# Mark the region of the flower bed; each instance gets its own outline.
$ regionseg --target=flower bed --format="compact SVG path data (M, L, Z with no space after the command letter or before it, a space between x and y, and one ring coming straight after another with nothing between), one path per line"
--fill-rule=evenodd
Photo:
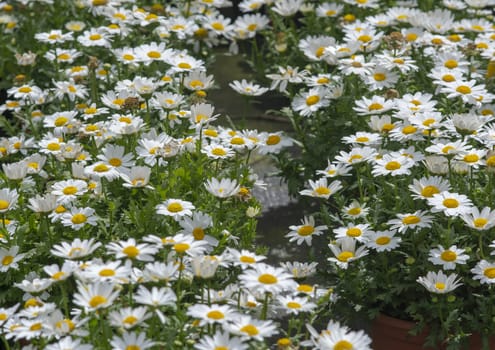
M492 198L495 161L493 145L495 25L487 1L367 1L306 2L302 0L240 1L238 17L227 17L228 0L183 1L165 5L119 0L0 2L0 74L7 98L0 107L2 129L7 135L0 139L1 176L0 189L0 329L4 348L67 349L265 349L269 348L370 349L372 339L362 331L343 326L383 313L417 322L417 331L428 328L428 345L446 344L457 349L475 332L486 338L494 333L492 285L495 281ZM250 159L255 155L272 155L294 194L299 194L302 203L315 204L319 209L286 226L288 244L305 245L329 258L319 266L311 261L267 265L265 250L254 245L260 205L251 190L264 186L250 168ZM244 96L247 105L271 89L290 101L290 106L274 112L292 122L293 135L219 126L222 117L208 99L209 91L217 87L208 69L219 46L246 57L259 81L233 81L229 87ZM317 271L323 286L308 282ZM296 144L302 152L288 152Z

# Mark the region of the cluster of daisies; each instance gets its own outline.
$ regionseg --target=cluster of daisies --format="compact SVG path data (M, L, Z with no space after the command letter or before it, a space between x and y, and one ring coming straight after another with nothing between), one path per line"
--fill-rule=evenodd
M368 336L332 321L321 335L310 326L307 335L304 324L331 295L326 289L304 281L316 273L316 263L284 263L277 267L265 263L266 256L256 253L253 247L259 204L250 191L265 185L249 167L250 154L275 154L293 143L284 133L233 129L213 124L219 117L206 92L215 86L214 77L205 72L215 46L225 44L235 53L237 41L252 38L270 23L267 15L246 13L254 9L253 4L241 3L242 14L235 21L222 15L219 9L231 5L227 0L191 1L140 7L140 2L117 0L94 0L66 2L46 1L0 2L2 36L17 49L7 58L15 69L5 102L0 105L6 128L12 125L12 135L0 138L1 175L0 180L0 336L6 348L47 349L197 349L202 350L267 348L275 344L283 349L301 343L311 347L346 347L350 344L371 344ZM244 81L231 83L233 88L256 95L260 87ZM290 320L288 329L279 325ZM36 15L43 10L43 21Z
M316 198L324 209L320 213L305 216L298 225L291 225L286 236L291 243L312 245L316 236L326 235L328 246L328 268L342 278L336 282L335 292L351 283L342 276L356 277L355 271L363 271L364 284L372 283L381 297L402 309L393 311L407 318L432 320L430 310L405 309L416 300L402 300L401 290L412 290L414 295L451 293L453 311L480 320L483 313L472 294L489 303L491 287L495 282L495 242L492 235L495 219L493 203L495 167L495 103L495 26L490 8L494 1L441 1L433 9L421 10L417 1L399 1L395 7L385 7L379 0L326 2L309 5L305 1L286 1L263 4L282 17L286 25L302 16L300 36L296 36L298 54L281 45L274 47L281 53L304 58L300 64L281 60L267 76L272 81L270 89L279 91L291 99L290 110L285 112L305 132L295 135L303 146L313 135L324 139L334 120L347 127L354 127L354 132L330 143L341 143L340 151L328 156L328 165L322 165L299 193L304 196ZM397 273L387 274L376 261L384 261ZM363 300L352 300L358 308L367 303ZM390 305L384 301L378 308L385 312ZM464 325L463 331L469 333L478 329ZM287 36L281 39L290 42L295 36ZM326 31L315 30L315 22ZM493 333L494 323L486 328ZM319 226L317 219L326 223ZM309 22L314 27L304 27Z

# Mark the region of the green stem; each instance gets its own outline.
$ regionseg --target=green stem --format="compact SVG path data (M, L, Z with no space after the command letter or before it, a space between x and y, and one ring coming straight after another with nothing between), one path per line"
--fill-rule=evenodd
M3 335L1 336L2 342L3 343L6 350L10 350L10 348L11 350L10 345L4 336Z
M265 292L265 298L264 296L263 306L261 314L261 318L262 320L266 320L267 316L268 308L269 295L271 295L267 292Z

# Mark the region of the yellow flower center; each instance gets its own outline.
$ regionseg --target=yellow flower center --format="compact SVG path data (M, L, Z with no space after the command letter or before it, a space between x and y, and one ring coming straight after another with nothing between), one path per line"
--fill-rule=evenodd
M8 101L10 102L6 102L6 106L9 108L13 108L21 106L19 105L21 104L17 101Z
M461 36L460 36L457 34L452 34L448 36L448 39L453 42L458 42L462 40Z
M300 292L309 293L313 291L313 286L305 284L302 284L298 286L297 290Z
M415 215L408 215L402 219L402 223L406 225L412 225L417 224L421 221L420 217L419 217Z
M224 314L220 311L216 310L214 310L207 313L207 317L211 319L218 320L225 318Z
M405 37L406 40L410 42L417 40L418 36L417 34L413 33L407 33Z
M301 236L307 236L311 235L314 231L314 227L310 225L303 225L305 226L301 226L297 231L297 233Z
M99 164L97 165L92 169L96 172L101 173L101 172L105 172L109 171L109 167L106 165L102 163L103 164Z
M26 301L24 304L24 308L27 308L37 306L42 306L43 304L42 302L34 298L31 298L27 300Z
M2 264L3 266L7 266L11 264L14 260L14 256L9 255L5 255L7 256L4 256L2 260Z
M204 229L200 227L197 227L193 229L192 233L195 240L203 240L205 236L205 234Z
M440 282L436 282L435 284L435 288L438 290L444 290L446 286L444 283Z
M93 308L96 308L101 305L107 302L107 299L103 296L99 295L95 295L97 296L93 296L89 301L89 305Z
M99 34L93 34L89 36L89 39L93 41L99 40L103 37Z
M24 86L18 89L18 91L22 93L29 93L33 90L31 88L27 86Z
M373 103L368 106L368 110L371 111L380 110L384 108L384 106L382 104L378 103Z
M356 155L352 155L349 160L350 164L351 163L355 160L358 160L363 158L363 156L359 154L354 154Z
M115 167L118 167L122 165L122 160L118 158L112 158L109 160L109 164Z
M487 159L486 163L488 167L495 167L495 156L491 156Z
M362 230L357 227L353 227L348 229L347 228L346 234L347 236L352 237L360 237L362 234Z
M275 145L279 143L281 141L281 137L277 135L269 135L266 141L266 144L269 145Z
M351 208L346 212L350 215L355 216L360 214L361 212L361 208L357 207L353 208Z
M130 315L128 316L123 319L123 323L126 324L132 325L135 324L138 320L139 319L132 315Z
M400 58L397 58L393 60L394 63L399 64L404 64L405 62L404 60Z
M457 259L457 255L455 252L448 250L447 250L441 253L441 259L445 261L450 262L454 261Z
M256 262L255 258L254 258L250 256L246 256L244 255L239 258L239 259L241 262L251 264Z
M472 91L470 87L465 85L461 85L456 88L456 91L462 94L470 94Z
M445 61L444 64L445 67L450 69L454 69L454 68L458 67L458 62L455 60L452 59Z
M178 64L178 67L182 69L190 69L192 68L190 64L186 62L182 62Z
M179 212L183 210L183 206L179 203L177 202L172 202L167 206L167 210L170 212L175 213Z
M71 221L75 224L81 224L87 221L87 216L81 213L76 213L78 214L73 215Z
M325 77L322 77L316 80L318 81L315 81L319 84L326 84L330 82L330 79L329 79Z
M231 139L230 143L236 145L241 145L245 144L245 142L243 138L241 137L235 137Z
M215 22L211 24L211 25L213 29L221 31L224 30L224 25L222 23L218 22Z
M402 130L402 133L406 135L412 134L416 132L417 130L417 128L411 125L407 125L409 126L405 126Z
M249 324L244 326L240 329L240 331L249 335L250 336L254 336L260 333L257 327L251 324Z
M66 208L61 205L59 206L57 208L56 207L54 211L56 212L54 213L60 214L65 212L66 210Z
M320 47L315 51L315 55L318 59L319 58L324 54L325 48L326 47Z
M442 76L442 80L446 82L451 82L456 81L455 76L450 74L446 74Z
M61 279L65 274L63 271L59 271L55 273L51 276L53 278L51 279L57 280Z
M360 35L358 38L358 40L364 43L366 43L372 40L372 37L369 35L363 34L365 35Z
M395 126L393 126L395 125L390 123L386 123L384 124L383 125L381 131L387 133L392 130L393 130Z
M489 221L485 218L477 218L473 220L473 223L476 228L483 228L488 222Z
M456 199L452 198L446 198L448 199L444 199L443 204L445 207L450 208L457 208L459 206L459 202Z
M156 51L149 51L147 54L148 57L150 58L157 59L161 57L161 56L160 52Z
M347 262L349 259L354 257L354 253L350 251L342 251L337 257L338 260L342 262Z
M122 252L130 258L134 258L139 255L140 251L136 246L131 245L124 248Z
M288 308L293 309L298 309L302 307L303 306L299 303L295 302L288 302L287 305Z
M247 29L250 31L255 31L257 28L257 24L253 23L249 25L248 25Z
M213 155L218 156L225 156L227 153L227 151L222 148L213 148L215 149L211 149L213 150L211 151Z
M357 142L361 142L364 143L369 141L369 139L370 138L366 137L362 136L364 137L357 137L356 140Z
M373 76L373 78L377 81L384 81L386 79L386 75L383 73L375 73Z
M77 193L78 189L76 186L68 186L64 188L62 192L66 195L72 195L76 193Z
M56 127L60 127L64 125L68 122L68 118L61 116L62 117L58 117L54 122L54 124Z
M379 245L386 245L390 243L391 239L390 237L386 236L381 236L377 238L376 237L375 243Z
M319 102L320 98L318 95L313 95L306 98L306 104L309 106L311 106Z
M277 340L277 344L279 347L286 348L290 346L291 344L291 342L289 338L281 338Z
M125 99L122 98L118 98L114 100L113 99L112 103L121 106L119 105L123 105L125 103ZM122 118L127 118L123 116L118 120L121 121L122 121Z
M42 323L38 322L39 323L35 323L31 325L29 329L31 330L29 331L37 331L41 329L42 329Z
M63 53L59 55L58 54L57 58L62 61L67 60L68 60L72 57L67 53Z
M489 267L484 270L484 274L487 278L491 279L495 278L495 267Z
M334 345L333 350L353 350L354 348L354 346L349 342L345 340L340 340Z
M190 245L186 243L178 243L173 246L174 250L178 253L183 253L189 249L190 247Z
M425 186L421 191L421 195L424 197L428 198L433 197L434 194L436 194L440 193L439 189L435 186L431 185L427 185L429 186Z
M5 321L7 318L7 314L5 313L0 313L0 321Z
M104 277L111 277L115 275L115 270L111 269L103 269L99 271L99 276Z
M396 170L401 168L401 166L400 162L394 161L390 161L385 165L385 169L391 171Z
M134 344L126 346L125 350L141 350L141 347L137 345Z
M5 210L9 207L10 203L9 201L3 200L0 199L0 210Z
M260 283L267 284L274 284L278 282L278 281L277 277L271 274L263 274L259 276L258 280Z
M431 41L432 44L437 45L443 45L443 40L440 38L433 38Z
M463 157L463 160L468 163L474 163L478 161L479 160L479 156L476 154L468 154Z

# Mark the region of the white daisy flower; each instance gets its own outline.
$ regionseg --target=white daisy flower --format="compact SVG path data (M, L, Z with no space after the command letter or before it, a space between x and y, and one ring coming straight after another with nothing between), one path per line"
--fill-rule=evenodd
M449 275L444 274L443 271L436 272L429 271L426 276L418 277L417 282L424 286L428 291L434 293L439 294L443 294L448 293L454 290L463 284L457 279L458 275L454 273Z
M65 226L70 227L76 230L79 230L88 224L89 225L96 226L97 224L98 218L95 214L95 210L89 207L80 208L76 207L72 207L69 213L62 214L61 219L61 223Z
M465 249L461 249L454 245L446 249L442 246L438 244L438 247L430 250L428 260L435 265L441 265L443 270L451 270L455 269L457 264L466 264L467 260L469 259L469 255L465 254Z
M356 249L356 239L349 237L345 237L338 239L335 243L331 243L328 245L335 257L331 257L327 260L335 263L343 269L347 269L349 263L362 257L368 254L365 246L361 246Z
M495 211L488 207L484 207L481 211L476 207L472 206L471 212L467 213L461 215L461 217L468 227L472 228L476 230L481 231L487 230L495 226Z
M85 284L78 282L77 292L74 295L73 301L77 305L83 308L87 311L94 311L99 309L106 308L112 305L119 295L119 290L115 288L114 284L106 282L100 282L89 284Z
M229 179L227 178L223 178L219 180L216 178L211 178L213 179L208 179L204 185L207 191L213 195L219 198L225 198L233 196L237 194L240 190L240 186L236 180Z
M465 195L444 191L438 194L434 194L433 197L427 199L428 203L431 207L432 212L443 212L447 216L458 216L469 213L472 208L472 203L470 199Z
M474 274L473 279L478 280L480 280L481 285L482 284L491 284L495 283L495 263L490 262L486 260L480 260L472 270L470 271Z
M328 199L328 198L343 187L340 180L336 180L329 184L327 182L327 178L325 177L315 181L309 179L309 185L311 189L305 189L299 192L302 195L310 196L312 197Z
M434 218L426 213L428 212L419 210L413 213L397 214L397 219L388 220L387 224L390 225L390 230L396 230L400 233L404 233L409 229L414 230L417 228L428 228L432 226L432 219Z
M10 210L14 209L16 207L19 196L16 189L11 190L7 188L3 188L1 189L0 190L0 213L5 213Z
M218 331L212 336L206 335L197 341L194 346L196 350L206 350L225 349L246 350L248 349L248 345L244 343L239 337L231 336L228 332L224 332Z
M76 238L71 243L63 242L61 244L55 245L53 247L50 251L51 254L65 259L76 259L83 258L91 254L98 248L103 244L100 242L95 242L94 238L87 240L83 240Z
M146 338L146 332L139 333L133 332L124 331L123 336L114 335L111 340L110 344L113 350L123 350L136 349L143 350L148 349L154 346L156 343Z
M324 225L315 226L315 221L313 216L305 216L302 220L302 225L293 225L289 226L290 231L285 237L289 238L289 242L295 241L299 246L304 242L309 246L311 246L313 236L318 236L322 234L324 230L328 230L328 226Z
M26 254L19 254L19 246L13 246L7 249L0 247L0 272L5 272L9 270L9 269L13 269L17 270L19 267L19 262L24 258Z
M170 216L177 220L181 217L186 215L191 217L192 211L196 208L191 202L185 201L178 199L173 199L171 198L160 204L155 207L157 214L161 215Z
M389 251L393 250L398 247L401 241L401 237L395 237L396 231L377 231L375 232L371 231L368 235L368 241L366 242L366 246L377 251L378 252Z

